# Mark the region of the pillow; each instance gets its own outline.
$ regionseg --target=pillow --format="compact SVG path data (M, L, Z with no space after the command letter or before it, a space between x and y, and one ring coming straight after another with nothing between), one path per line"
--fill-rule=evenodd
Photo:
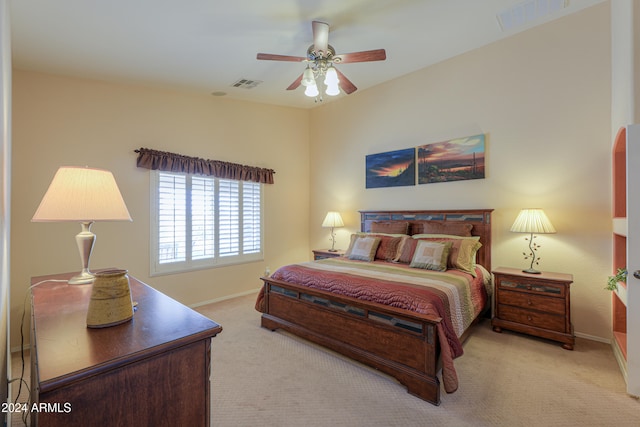
M400 263L404 263L409 264L412 260L417 244L420 241L417 239L407 238L404 242L402 246L399 250L399 255L397 261Z
M471 237L471 229L473 228L473 224L449 222L427 221L420 221L412 225L412 234L421 234L425 233L432 234L445 234Z
M410 238L409 236L401 234L370 233L369 233L360 232L351 235L350 243L345 255L349 256L355 242L358 237L376 237L380 238L380 242L375 254L374 259L379 259L387 261L397 261L400 249L404 240Z
M407 234L408 232L409 223L407 222L396 221L392 222L376 221L371 223L371 232L374 233L402 234Z
M398 255L398 249L400 244L402 240L402 237L382 236L379 235L374 237L380 237L380 242L376 251L375 255L375 259L379 259L387 261L393 261L397 259Z
M474 277L476 277L475 267L476 253L482 245L478 240L471 238L430 238L428 239L421 239L417 242L425 241L444 242L448 242L452 244L449 256L447 263L448 267L460 270L470 274Z
M448 256L452 246L452 242L437 242L426 240L419 240L416 247L410 266L414 268L420 268L438 271L446 271Z
M355 240L348 256L349 259L356 260L371 261L373 260L380 241L380 237L362 236L358 236Z

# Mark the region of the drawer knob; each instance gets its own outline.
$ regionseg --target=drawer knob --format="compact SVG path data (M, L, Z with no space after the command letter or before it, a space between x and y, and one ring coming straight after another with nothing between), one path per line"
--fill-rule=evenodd
M531 290L532 288L532 287L529 283L527 286L527 290Z
M532 301L529 299L527 299L527 303L530 307L532 305Z
M527 317L528 321L532 321L532 317L528 315Z

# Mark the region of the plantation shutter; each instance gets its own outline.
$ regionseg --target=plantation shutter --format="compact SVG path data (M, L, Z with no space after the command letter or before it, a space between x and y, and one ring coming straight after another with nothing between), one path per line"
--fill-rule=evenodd
M177 262L186 260L186 243L187 239L186 232L186 176L167 174L160 174L158 189L158 263L164 263Z
M192 252L191 258L195 260L215 257L215 179L193 176L191 186L191 230Z
M219 207L219 255L223 257L226 256L238 255L240 247L240 229L239 212L240 208L239 197L239 181L228 180L218 179L219 187L218 201Z
M261 251L261 187L259 183L243 182L243 199L242 203L243 215L243 253L256 253Z

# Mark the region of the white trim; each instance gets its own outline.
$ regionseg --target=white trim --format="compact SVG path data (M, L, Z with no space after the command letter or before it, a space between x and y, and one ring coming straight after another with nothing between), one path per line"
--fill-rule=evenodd
M227 255L220 255L218 245L219 227L219 208L216 199L215 242L216 247L214 257L203 259L192 260L187 249L187 256L185 261L181 261L162 263L158 262L158 200L159 196L158 191L160 170L151 171L150 184L150 242L149 273L150 277L229 266L255 262L264 260L264 184L252 183L260 185L260 251L241 254ZM240 223L242 220L243 196L243 187L246 182L238 181L239 185L239 211ZM243 230L240 226L239 235L239 247L242 248ZM215 178L216 198L217 198L220 179ZM189 178L187 178L187 195L190 190ZM171 174L191 176L188 174L165 172ZM186 202L189 203L189 195Z
M240 297L258 293L262 287L254 289L235 294L209 300L202 301L188 306L191 308L195 308L199 307L232 299Z
M582 333L575 333L575 336L581 338L589 340L603 343L607 344L611 344L612 340L609 338L600 337Z

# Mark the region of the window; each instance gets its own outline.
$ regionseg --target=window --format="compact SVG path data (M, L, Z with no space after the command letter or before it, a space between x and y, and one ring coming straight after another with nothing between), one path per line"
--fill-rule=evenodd
M262 184L258 183L171 172L151 171L151 275L179 272L261 260L263 259Z

